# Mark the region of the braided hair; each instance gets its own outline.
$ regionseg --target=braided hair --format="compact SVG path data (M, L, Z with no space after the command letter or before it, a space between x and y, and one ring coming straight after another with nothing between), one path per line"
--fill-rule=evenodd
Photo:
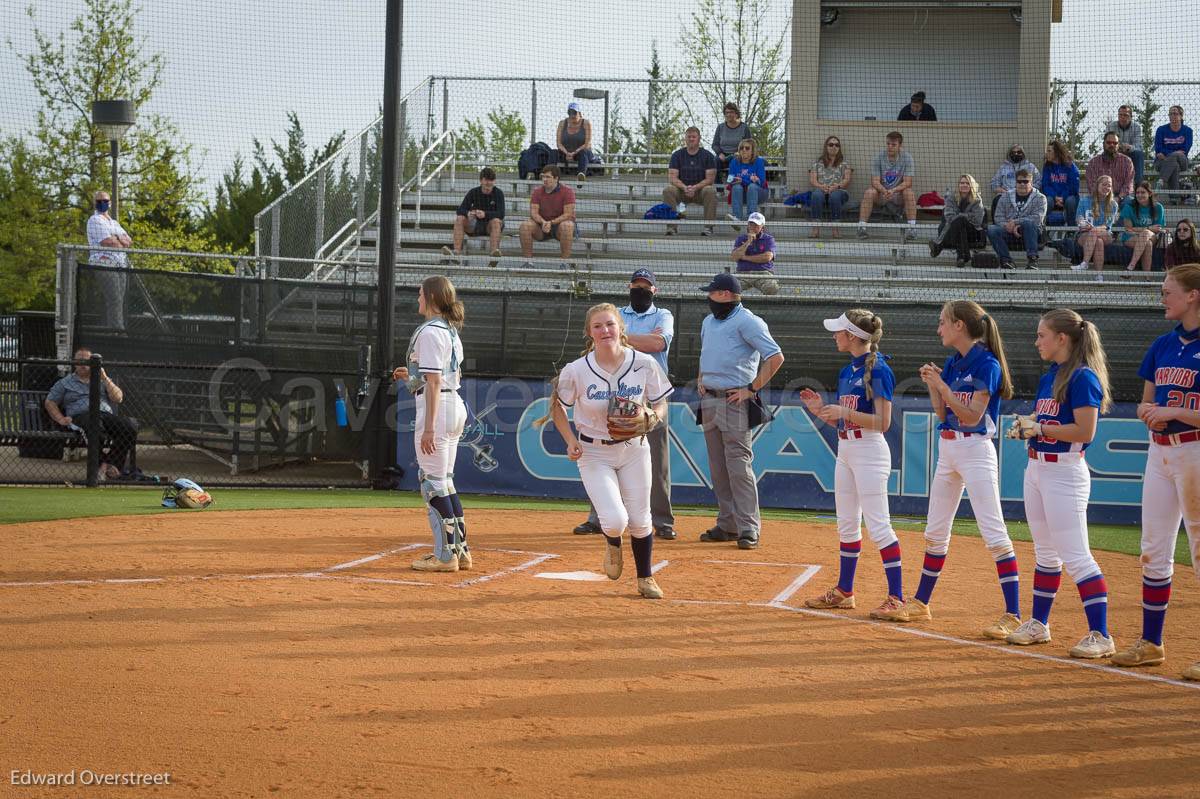
M867 400L873 400L873 389L871 383L872 371L878 360L879 345L883 332L883 319L868 309L855 308L846 311L846 318L852 323L870 335L868 341L869 351L864 362L864 372L863 383Z

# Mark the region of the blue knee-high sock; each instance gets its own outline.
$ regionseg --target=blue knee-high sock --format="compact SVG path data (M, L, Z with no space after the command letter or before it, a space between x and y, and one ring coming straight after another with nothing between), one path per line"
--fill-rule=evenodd
M1168 577L1163 579L1152 579L1144 576L1142 593L1143 619L1143 638L1157 645L1162 644L1164 622L1171 592L1172 579Z
M460 535L461 535L462 543L465 549L466 544L467 534L464 512L460 497L457 493L452 493L449 498L454 516L458 519Z
M653 536L649 535L642 537L631 537L631 546L635 562L636 574L638 578L647 578L652 576L652 558Z
M924 604L928 604L941 571L944 566L946 554L936 555L927 551L924 556L921 578L914 597Z
M1036 565L1034 577L1032 607L1031 616L1042 623L1047 624L1054 600L1061 583L1061 569L1054 570Z
M846 595L852 595L857 563L861 549L861 540L857 541L840 543L840 573L837 587Z
M880 550L888 586L888 594L902 600L904 598L902 586L902 567L900 546L898 540L894 541Z
M1019 591L1019 575L1017 562L1015 554L1011 553L996 560L996 567L1005 604L1006 612L1020 618Z
M1076 583L1082 601L1090 630L1099 632L1108 638L1107 614L1108 596L1106 581L1102 573Z

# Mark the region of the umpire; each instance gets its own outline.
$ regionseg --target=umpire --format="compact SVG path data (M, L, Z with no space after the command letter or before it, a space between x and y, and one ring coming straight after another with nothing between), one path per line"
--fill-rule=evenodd
M756 393L765 388L784 361L781 349L771 336L766 323L741 304L741 284L735 276L722 272L700 290L707 292L711 313L702 321L700 364L697 389L700 396L699 410L707 448L711 480L719 508L716 525L700 536L700 541L713 542L737 541L740 549L756 549L759 544L761 522L756 481L752 468L751 430L764 420L765 412Z
M674 335L674 320L671 311L655 305L654 300L657 291L654 272L642 267L634 272L629 283L629 304L620 310L626 330L629 346L638 351L652 355L665 375L668 375L667 361L668 351ZM662 423L646 435L651 457L651 517L655 535L670 540L677 538L670 496L670 475L668 418L664 417ZM573 533L582 535L602 532L594 506L592 506L587 521L576 527Z

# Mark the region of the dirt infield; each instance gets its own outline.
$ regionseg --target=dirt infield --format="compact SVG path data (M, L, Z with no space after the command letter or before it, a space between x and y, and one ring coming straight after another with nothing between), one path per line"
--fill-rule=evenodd
M4 555L0 571L0 796L463 796L994 796L1194 796L1200 772L1200 744L1195 733L1200 686L1175 681L1181 668L1200 657L1200 591L1190 568L1179 568L1167 626L1168 662L1162 667L1130 673L1069 660L1065 651L1086 631L1078 596L1065 578L1052 619L1054 643L1031 650L981 642L977 631L1002 610L994 569L980 540L956 537L932 605L935 622L913 627L869 622L866 614L882 597L882 567L868 540L859 565L859 609L839 614L801 611L802 599L836 580L836 536L831 526L769 521L758 552L696 541L709 519L682 518L680 540L654 546L665 602L637 598L629 549L620 582L545 579L542 572L600 571L602 538L570 535L577 517L547 512L469 511L476 570L450 575L419 575L407 566L427 540L425 514L418 510L211 512L12 525L0 528ZM1098 553L1109 580L1113 631L1120 647L1140 631L1140 572L1133 557ZM170 786L90 788L12 786L12 778L85 771L101 774L170 772ZM920 535L901 532L907 590L914 589L920 567ZM1031 545L1019 543L1023 608L1028 611L1033 560Z

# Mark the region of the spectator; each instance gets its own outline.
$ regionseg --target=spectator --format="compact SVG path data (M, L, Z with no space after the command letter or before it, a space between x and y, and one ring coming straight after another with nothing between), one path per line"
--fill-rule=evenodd
M559 240L561 257L570 259L575 231L575 208L576 200L573 188L561 184L559 167L552 164L544 167L541 172L542 185L533 190L530 201L530 218L521 224L519 231L523 257L527 259L532 257L533 240L542 241L548 236ZM527 260L526 266L533 265Z
M1128 105L1121 105L1118 110L1117 121L1108 123L1105 133L1115 133L1118 138L1118 151L1131 159L1134 167L1134 185L1139 184L1143 181L1144 155L1142 141L1142 131L1140 125L1134 121L1132 108Z
M1070 267L1077 272L1089 269L1089 262L1095 272L1102 272L1105 258L1105 246L1112 241L1112 229L1118 220L1120 206L1113 192L1112 177L1103 174L1098 180L1096 193L1082 199L1078 207L1076 223L1079 231L1076 238L1076 244L1080 247L1082 254L1081 263Z
M100 368L100 406L98 410L97 426L108 443L107 451L101 449L100 474L102 479L118 478L128 469L127 460L135 452L137 429L129 419L116 415L114 407L124 400L123 390ZM44 406L51 419L58 425L86 431L93 411L90 406L89 389L91 369L87 362L93 354L88 348L78 348L74 354L75 366L72 373L58 380L49 391Z
M911 96L910 103L902 107L896 121L937 121L936 113L933 107L925 103L926 96L924 91L918 91Z
M877 199L895 215L903 210L909 226L904 235L905 241L914 238L916 229L916 196L912 186L915 170L913 159L903 148L903 135L896 130L886 135L886 148L878 153L873 163L871 187L866 190L862 199L857 232L858 237L864 239L868 237L866 224L871 215L874 205Z
M971 260L972 248L982 248L985 241L984 220L985 214L977 181L969 173L959 177L956 191L947 191L944 197L943 219L936 237L929 242L930 255L937 258L943 249L954 247L956 253L956 266L963 269Z
M673 312L654 303L657 292L654 272L641 267L633 273L629 286L630 304L620 309L629 346L638 351L649 354L656 360L664 375L668 374L667 356L674 334ZM669 418L664 416L662 423L645 435L650 449L650 498L651 518L655 536L672 541L677 537L670 495ZM602 530L594 506L590 506L589 519L574 529L574 534L600 534Z
M698 199L704 205L704 218L710 221L716 219L716 192L714 186L717 170L717 159L713 154L700 146L700 130L694 126L688 128L685 134L686 146L675 151L671 156L668 173L668 186L664 188L662 195L665 203L674 207L683 206ZM712 235L712 226L707 226L700 235ZM674 226L668 226L667 235L673 235L678 229ZM681 216L686 209L680 208Z
M465 236L475 236L488 234L492 259L489 265L494 267L501 256L500 239L504 227L505 207L503 191L495 187L496 173L491 167L484 167L479 174L479 186L469 190L457 211L453 232L453 249L444 246L441 251L448 256L461 256Z
M1121 209L1120 218L1124 225L1125 231L1122 235L1122 242L1132 249L1131 261L1121 276L1126 279L1140 264L1142 271L1150 271L1152 264L1153 248L1158 236L1165 229L1165 213L1163 205L1156 202L1154 194L1148 182L1142 182Z
M1009 252L1009 244L1023 244L1027 255L1026 269L1037 269L1040 249L1040 239L1046 214L1046 197L1033 186L1033 175L1024 168L1015 173L1015 189L1001 196L994 217L994 223L988 227L988 237L999 259L1002 269L1013 269L1014 265Z
M736 271L743 288L756 288L766 295L778 294L779 284L774 277L774 261L776 253L776 245L772 236L765 231L765 217L759 213L754 213L749 216L745 232L737 237L730 258L737 262Z
M756 145L753 139L745 139L739 144L736 157L729 162L728 180L731 194L732 213L727 216L734 221L743 222L751 215L757 213L759 205L768 197L765 159L757 155Z
M697 379L697 390L700 397L699 417L705 437L712 486L719 506L716 524L699 537L702 542L737 541L740 549L756 549L759 545L761 523L756 480L753 470L752 430L762 419L757 392L765 388L784 361L781 349L771 336L766 323L741 305L742 288L737 277L727 273L719 273L701 290L707 292L711 312L701 323L700 372Z
M998 202L1001 196L1014 190L1017 170L1024 170L1030 174L1034 185L1039 184L1039 172L1032 162L1027 160L1022 146L1015 144L1009 148L1006 160L997 169L989 185L993 192L991 207L992 214L994 219Z
M1183 124L1183 110L1181 106L1175 105L1169 108L1169 123L1157 128L1155 136L1155 157L1161 186L1173 192L1180 188L1180 179L1189 166L1188 156L1192 145L1193 134L1191 128ZM1172 193L1167 200L1172 205L1180 204L1183 198Z
M845 161L840 139L835 136L829 136L825 141L821 156L810 166L809 179L812 189L809 193L810 218L816 223L820 221L825 207L829 208L831 222L840 222L842 218L842 210L849 199L848 187L854 171ZM820 233L819 227L815 223L809 234L810 238L819 238ZM831 228L831 237L840 238L840 230L835 226Z
M1196 226L1190 219L1184 218L1177 223L1172 242L1166 247L1165 264L1167 269L1177 265L1192 263L1200 263L1200 244L1196 239Z
M94 193L94 211L87 223L88 246L123 249L132 247L131 238L121 225L108 214L111 203L109 194L103 190ZM107 271L96 275L103 299L101 326L119 332L125 331L125 316L124 312L126 276L123 272ZM121 252L105 251L92 249L89 258L89 264L113 270L123 270L128 268L127 254Z
M1054 139L1048 144L1045 155L1045 161L1041 178L1040 189L1047 199L1047 213L1046 224L1050 225L1050 213L1059 212L1062 216L1061 221L1056 220L1055 224L1073 226L1079 201L1079 172L1069 151L1061 141Z
M729 161L735 157L741 142L752 137L750 130L746 124L742 121L739 107L734 102L727 102L724 107L724 122L718 124L712 142L712 151L717 158L719 179L727 170Z
M1119 135L1110 131L1104 135L1102 152L1091 158L1085 169L1089 194L1096 194L1098 180L1103 176L1110 177L1118 202L1122 202L1133 193L1135 168L1132 160L1127 156L1119 152Z
M585 181L589 165L595 158L591 150L592 136L592 127L590 121L583 118L579 103L573 102L568 105L567 118L559 122L556 137L557 145L565 167L572 158L577 162L577 176L579 181Z

